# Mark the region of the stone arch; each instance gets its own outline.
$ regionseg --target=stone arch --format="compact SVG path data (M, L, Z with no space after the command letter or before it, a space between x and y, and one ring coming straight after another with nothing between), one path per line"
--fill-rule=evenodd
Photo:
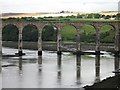
M116 29L115 31L115 26L111 24L105 24L101 26L100 29L100 42L103 43L114 43L115 39L115 33Z
M69 41L76 42L77 34L77 27L73 24L66 24L62 26L61 31L61 36L63 41Z
M5 41L18 41L19 33L19 29L16 25L12 24L7 24L3 26L2 29L2 40Z
M56 42L57 41L57 37L58 27L56 25L52 24L45 24L42 29L42 40L45 41L55 41Z
M38 41L38 32L39 30L37 26L33 24L28 24L24 26L22 32L22 37L23 41L34 41L34 42Z
M81 29L80 32L81 38L81 42L86 43L95 43L96 42L95 37L96 39L96 27L92 24L84 24Z

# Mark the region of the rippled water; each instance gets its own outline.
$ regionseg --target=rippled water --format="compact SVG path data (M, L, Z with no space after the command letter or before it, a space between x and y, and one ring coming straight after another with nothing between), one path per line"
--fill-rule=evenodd
M62 56L62 65L60 68L57 64L57 54L54 52L47 51L43 51L42 62L42 66L40 63L41 57L38 57L37 55L37 51L35 50L25 50L23 51L27 54L26 55L21 57L22 58L16 57L3 58L2 63L2 65L6 65L13 64L17 66L2 67L2 76L1 75L0 78L2 77L2 86L4 88L77 88L82 87L86 85L90 85L94 83L95 81L95 57L92 55L86 56L82 56L81 63L81 74L80 79L77 75L76 60L76 56L69 53L64 52ZM114 70L114 57L110 55L108 54L110 53L105 53L105 55L101 56L101 65L100 76L101 80L107 77L115 75L111 72ZM18 50L17 49L7 48L3 48L3 53L8 55L14 55L15 52L16 54ZM19 60L22 60L22 63L19 64ZM39 65L38 63L39 60ZM22 64L22 68L21 65L21 64Z

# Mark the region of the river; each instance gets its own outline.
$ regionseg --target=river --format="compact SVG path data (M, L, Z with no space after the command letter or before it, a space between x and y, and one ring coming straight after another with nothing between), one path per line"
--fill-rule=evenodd
M92 85L95 81L95 56L93 55L83 55L81 59L81 75L79 79L76 75L77 68L76 70L76 56L72 54L67 52L63 52L62 57L62 65L60 68L57 64L57 56L56 52L47 51L43 51L43 53L42 58L37 55L37 50L31 50L23 49L24 53L26 53L26 55L19 58L20 57L6 57L2 59L2 65L8 65L12 64L13 66L6 67L2 67L2 75L0 75L0 79L2 76L2 88L80 88L86 85ZM102 55L100 61L100 79L102 80L106 78L107 77L115 75L111 72L114 71L114 57L108 53L106 52L105 51L105 55ZM6 55L13 55L19 51L16 49L3 47L3 54ZM42 59L42 64L38 63L38 61L40 62L41 60ZM19 60L22 60L22 63L19 62Z

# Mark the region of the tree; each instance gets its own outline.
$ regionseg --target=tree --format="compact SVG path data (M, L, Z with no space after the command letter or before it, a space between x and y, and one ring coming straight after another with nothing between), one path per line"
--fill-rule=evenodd
M78 18L82 18L82 14L81 16L78 12L77 17Z
M47 26L45 27L44 28L42 32L42 40L45 41L56 41L57 39L57 31L53 29L55 28L52 26Z
M99 18L102 16L99 14L94 14L94 18L100 19Z
M88 14L87 18L93 18L94 14Z
M110 19L111 17L112 16L108 15L104 18L106 19Z
M120 13L119 13L116 15L117 19L120 19Z

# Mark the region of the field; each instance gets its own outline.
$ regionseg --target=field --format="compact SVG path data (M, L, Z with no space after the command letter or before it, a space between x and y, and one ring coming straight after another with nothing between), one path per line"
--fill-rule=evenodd
M47 17L52 16L53 17L66 16L71 16L72 15L77 16L78 13L81 14L85 14L94 13L96 12L79 12L67 13L51 12L50 13L48 12L44 13L40 12L42 13L4 13L2 14L2 18L6 18L13 17L17 18L20 17L18 18L25 17ZM106 15L115 15L119 12L112 11L114 12L98 12L99 14Z

